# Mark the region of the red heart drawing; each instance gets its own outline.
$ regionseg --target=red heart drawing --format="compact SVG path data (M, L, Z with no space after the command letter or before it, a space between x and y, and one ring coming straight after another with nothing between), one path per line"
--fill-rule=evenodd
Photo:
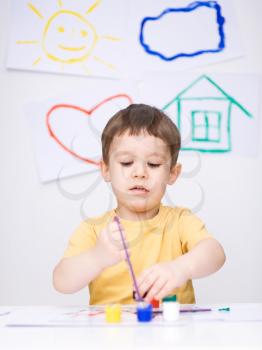
M98 162L88 158L83 157L72 150L62 143L62 142L57 136L52 129L50 122L50 119L53 112L58 109L63 108L71 109L76 110L82 112L87 116L91 116L93 112L106 103L112 100L120 98L125 98L128 100L129 104L133 103L131 97L125 94L118 94L109 97L103 100L88 110L75 105L65 104L57 104L52 107L51 108L47 113L46 116L46 125L50 135L55 141L59 145L67 152L79 159L97 166L101 166L101 161Z

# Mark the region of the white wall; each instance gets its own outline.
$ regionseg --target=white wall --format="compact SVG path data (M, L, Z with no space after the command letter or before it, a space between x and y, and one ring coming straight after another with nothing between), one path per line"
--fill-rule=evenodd
M69 236L81 219L81 205L84 199L72 199L62 194L56 183L44 184L39 182L35 166L29 129L22 111L23 104L27 101L42 99L78 88L84 87L88 82L87 78L17 71L7 71L5 67L8 32L8 22L9 4L7 0L1 2L0 23L0 116L1 120L0 135L0 157L1 161L0 182L0 305L21 304L85 304L89 298L86 289L75 295L59 295L52 287L52 269L62 254ZM258 158L229 157L225 158L201 157L201 166L194 179L204 187L205 200L198 215L205 220L209 229L224 246L227 256L226 265L216 274L208 278L195 281L197 300L201 302L262 302L262 207L261 203L262 193L262 145L260 141ZM261 0L233 0L245 48L248 56L198 70L199 72L234 73L253 73L262 75L262 26L261 22L262 4ZM70 193L86 189L89 182L88 176L84 175L65 181L64 184ZM92 215L100 212L99 206L101 202L102 190L90 195L85 203L85 211ZM186 170L194 167L194 159L181 159ZM177 192L188 191L182 178L177 184Z

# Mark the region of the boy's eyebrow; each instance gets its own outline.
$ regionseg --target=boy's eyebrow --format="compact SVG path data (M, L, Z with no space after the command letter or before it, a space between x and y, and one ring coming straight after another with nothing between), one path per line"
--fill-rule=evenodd
M155 152L151 153L147 155L148 157L153 156L157 156L165 159L166 158L166 154L161 152ZM131 152L129 151L117 151L116 153L115 151L115 156L128 155L135 155Z

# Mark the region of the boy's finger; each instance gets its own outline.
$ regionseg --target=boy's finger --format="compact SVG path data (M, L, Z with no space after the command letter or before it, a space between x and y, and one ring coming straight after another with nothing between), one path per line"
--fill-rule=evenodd
M109 236L113 237L114 239L122 241L121 235L120 234L118 230L114 230L116 231L111 231L109 232Z
M125 258L126 260L127 258L126 250L121 246L119 247L118 248L122 255L123 254ZM127 251L130 258L131 254L131 253L129 249L127 249Z
M120 233L119 230L112 230L108 232L108 236L112 238L113 240L120 241L122 242L122 238Z
M153 297L157 300L160 300L167 296L170 292L172 288L171 289L168 282L166 282L156 295Z
M133 299L136 301L140 301L138 296L136 292L134 287L133 286L134 291L133 289ZM142 299L145 299L147 295L147 292L145 293L142 295L141 294Z
M117 223L112 223L109 229L108 230L108 235L112 237L116 240L122 241L124 239L126 243L127 246L127 244L124 230L121 227L121 233L118 226L117 227Z
M111 244L119 248L122 247L122 241L118 239L119 238L112 236L114 235L109 235L108 239L110 243Z
M157 294L158 295L161 292L164 287L166 283L166 281L160 277L154 282L154 283L148 291L147 295L145 299L145 301L149 302L155 298Z
M138 276L137 281L138 286L140 286L144 281L152 272L153 270L151 266L150 268L146 269Z
M109 231L113 231L114 230L118 228L116 227L118 227L116 222L115 221L111 221L108 225L107 227Z
M148 275L144 280L138 287L141 294L142 295L143 295L150 290L150 289L154 284L156 281L158 277L152 273Z
M115 232L110 233L109 237L113 243L116 243L120 248L124 249L124 245L123 240L120 234L119 235L119 231ZM129 248L129 242L125 240L125 237L124 240L126 248Z

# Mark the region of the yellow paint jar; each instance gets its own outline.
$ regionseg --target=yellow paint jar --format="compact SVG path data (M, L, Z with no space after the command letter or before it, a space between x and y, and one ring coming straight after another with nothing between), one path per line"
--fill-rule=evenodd
M121 305L117 304L112 304L114 305L107 305L105 309L106 319L107 322L110 323L117 323L121 322Z

